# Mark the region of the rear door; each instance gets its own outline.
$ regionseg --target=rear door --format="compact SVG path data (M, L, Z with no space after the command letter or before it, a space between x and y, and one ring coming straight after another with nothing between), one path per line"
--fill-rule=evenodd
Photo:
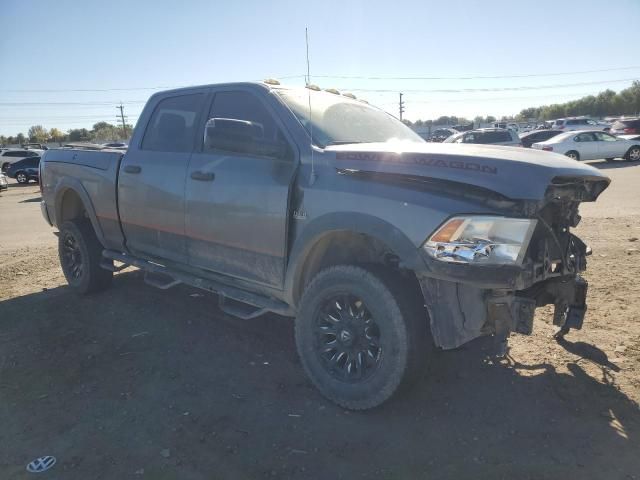
M233 87L214 90L214 96L208 115L207 127L203 129L205 139L200 150L192 156L186 180L186 227L189 262L192 266L269 286L282 287L287 247L287 231L289 192L297 167L296 155L293 142L288 137L274 110L263 99L248 89ZM281 149L272 147L282 145Z
M200 120L206 107L207 89L200 89L166 96L158 101L139 144L131 146L121 162L118 183L118 198L120 219L128 248L135 254L160 258L183 263L187 262L184 222L185 209L184 194L186 174Z

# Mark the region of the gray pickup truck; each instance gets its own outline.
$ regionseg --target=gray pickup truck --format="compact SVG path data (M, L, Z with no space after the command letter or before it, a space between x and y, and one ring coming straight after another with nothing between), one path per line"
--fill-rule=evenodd
M315 88L286 88L273 82L210 85L162 92L151 97L139 118L128 151L67 149L48 150L41 161L42 211L45 219L59 230L59 259L69 285L83 295L109 287L114 272L131 265L144 270L146 282L163 289L182 283L217 293L222 311L246 320L271 311L295 318L295 337L303 368L323 395L346 408L365 409L379 405L421 373L432 360L433 346L450 350L482 335L494 335L502 349L510 332L531 334L535 307L553 303L559 335L583 325L587 284L579 275L591 250L569 230L580 222L579 202L596 200L610 180L594 168L556 154L509 147L427 143L395 118L361 100Z

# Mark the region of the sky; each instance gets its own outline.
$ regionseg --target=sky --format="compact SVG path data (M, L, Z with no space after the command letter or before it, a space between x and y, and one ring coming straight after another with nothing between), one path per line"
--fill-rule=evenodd
M308 30L312 84L349 91L397 116L399 91L404 93L406 120L433 119L443 115L476 116L517 114L523 108L571 100L609 88L618 91L640 77L640 61L629 38L629 25L640 25L640 0L618 0L612 8L601 0L421 1L335 0L311 1L175 1L154 0L70 1L0 0L0 135L15 135L35 124L63 129L90 127L98 121L116 122L117 106L122 101L129 122L134 124L147 98L157 90L179 86L277 78L286 84L303 85L306 71L305 26Z

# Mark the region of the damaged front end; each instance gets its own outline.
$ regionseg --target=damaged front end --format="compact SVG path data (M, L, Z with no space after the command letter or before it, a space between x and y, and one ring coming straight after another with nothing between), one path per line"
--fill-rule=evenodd
M534 313L537 307L551 304L555 307L553 320L561 336L571 328L578 329L582 327L586 309L587 282L579 274L585 270L590 249L576 236L569 231L579 223L578 205L583 201L594 201L610 182L606 178L592 179L558 177L553 179L542 202L519 202L519 212L515 216L493 217L468 215L450 218L433 233L423 246L423 254L428 270L417 274L429 313L433 337L436 344L445 349L455 348L481 335L495 335L500 346L499 353L504 353L509 333L515 332L527 335L532 333Z

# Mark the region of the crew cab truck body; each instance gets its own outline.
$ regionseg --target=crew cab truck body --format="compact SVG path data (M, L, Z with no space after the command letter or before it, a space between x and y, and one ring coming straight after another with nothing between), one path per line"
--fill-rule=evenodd
M83 294L108 287L114 272L126 264L144 269L147 282L164 289L181 282L219 293L221 309L244 319L270 311L295 317L296 342L304 369L324 396L348 408L363 409L379 405L430 363L430 346L453 349L479 336L492 334L505 343L510 332L531 333L536 306L555 304L554 321L562 334L583 324L587 284L578 274L586 268L587 247L569 231L579 222L578 206L581 201L594 201L610 181L596 169L555 154L507 147L426 143L395 118L360 101L334 93L262 83L236 83L167 91L151 96L139 119L127 151L64 149L46 151L41 163L42 211L47 221L58 228L61 266L70 285Z

